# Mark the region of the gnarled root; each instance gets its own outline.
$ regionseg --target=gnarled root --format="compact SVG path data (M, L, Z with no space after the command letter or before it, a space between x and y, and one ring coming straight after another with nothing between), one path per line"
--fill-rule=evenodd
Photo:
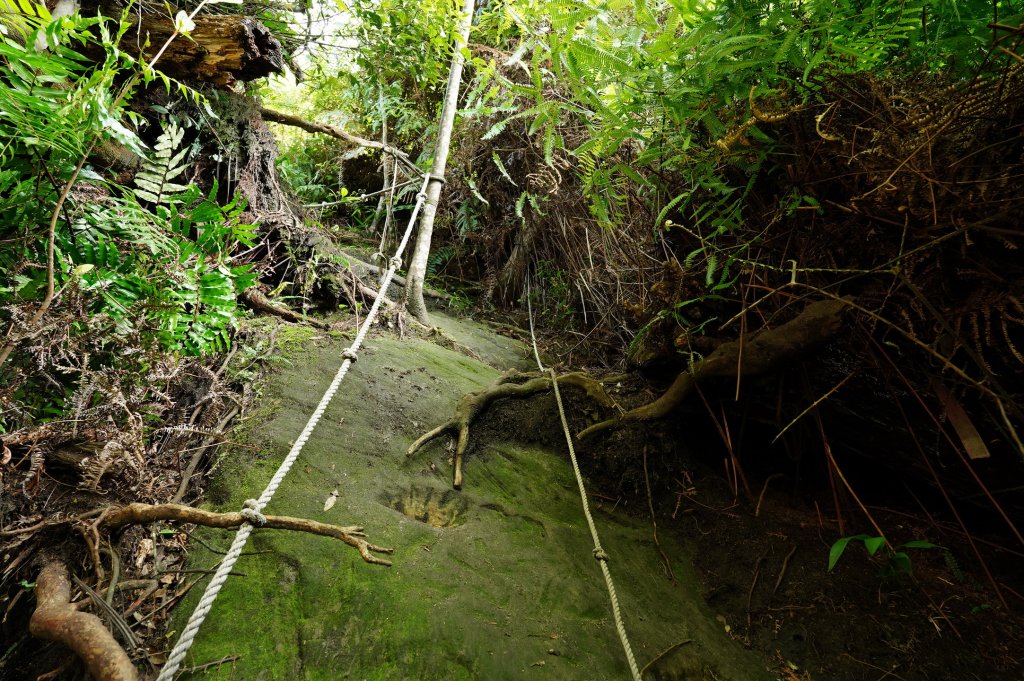
M630 423L655 420L667 415L688 398L700 381L710 377L752 376L766 373L781 366L835 336L841 328L841 314L847 304L844 300L832 299L813 303L794 319L776 328L764 330L743 342L738 340L723 344L695 366L691 372L682 372L664 394L651 403L631 410L618 417L592 425L578 434L578 439L583 439L602 431Z
M37 605L29 624L30 633L39 638L62 643L76 653L85 664L91 676L99 681L135 681L140 677L130 659L97 615L78 611L70 602L70 581L66 565L59 561L51 561L44 566L38 578L35 590Z
M453 488L462 489L462 459L468 445L470 425L494 400L510 397L521 398L549 390L551 386L551 379L546 376L516 372L507 372L494 384L482 390L464 395L457 405L452 419L423 435L410 446L408 452L410 456L427 443L448 432L457 432L457 444L454 459ZM571 373L558 377L559 384L578 387L597 403L609 409L617 407L600 382L581 373ZM518 384L510 381L528 379Z

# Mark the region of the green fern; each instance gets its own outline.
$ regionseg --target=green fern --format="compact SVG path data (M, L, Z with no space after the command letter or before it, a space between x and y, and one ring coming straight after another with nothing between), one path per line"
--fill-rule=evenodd
M428 259L426 269L426 275L432 278L436 273L436 271L454 257L455 253L455 248L451 246L444 246L431 253Z
M181 147L185 131L172 120L167 125L155 144L153 156L144 159L142 167L136 176L134 192L139 198L156 205L167 205L175 202L172 196L185 191L186 186L173 182L188 169L188 164L183 162L189 150L188 147L176 151Z

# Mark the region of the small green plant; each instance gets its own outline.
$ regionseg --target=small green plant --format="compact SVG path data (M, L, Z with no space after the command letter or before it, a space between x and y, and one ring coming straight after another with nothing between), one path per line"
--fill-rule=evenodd
M863 534L840 538L830 549L828 571L832 571L851 542L862 542L869 555L874 557L882 547L890 546L884 536L871 536ZM890 551L881 573L884 578L912 575L912 562L910 557L904 550L896 550L890 547ZM916 540L901 545L900 549L945 549L928 541Z

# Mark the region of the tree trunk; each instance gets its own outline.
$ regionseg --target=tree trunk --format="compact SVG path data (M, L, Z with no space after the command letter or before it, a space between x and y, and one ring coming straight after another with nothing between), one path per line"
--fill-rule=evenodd
M423 291L434 221L442 187L456 111L464 60L463 47L467 45L474 11L474 0L464 0L460 25L460 39L455 46L446 89L434 158L414 252L408 270L405 303L410 313L423 324L429 326L429 319L424 300Z

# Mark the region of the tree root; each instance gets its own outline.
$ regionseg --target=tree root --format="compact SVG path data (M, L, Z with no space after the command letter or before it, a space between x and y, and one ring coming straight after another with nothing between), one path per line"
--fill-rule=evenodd
M693 367L693 371L681 373L667 390L657 400L611 419L592 425L578 434L577 438L581 440L599 432L631 423L655 420L668 415L692 393L700 381L710 377L755 376L783 366L787 362L830 339L839 332L841 324L841 314L847 305L846 300L832 299L813 303L794 319L776 328L764 330L747 339L725 343Z
M136 681L139 677L130 659L97 615L77 611L79 606L70 602L70 582L67 566L57 559L45 564L37 580L36 594L37 605L29 625L30 633L39 638L62 643L69 648L84 662L92 677L100 681ZM46 525L66 524L96 518L90 525L80 527L94 561L98 561L97 545L100 529L115 529L132 524L142 524L158 521L175 521L217 528L236 528L246 522L239 512L217 513L178 504L157 504L133 503L126 506L112 506ZM373 553L391 554L393 549L377 546L366 541L362 526L343 527L300 518L267 515L263 528L298 531L337 539L357 549L365 562L390 567L392 562ZM29 527L18 532L32 531L38 527Z
M469 441L469 431L472 423L494 400L510 397L521 398L549 390L551 386L551 379L546 376L510 372L505 374L494 384L482 390L464 395L456 406L452 419L424 434L410 446L407 455L412 455L427 443L448 432L457 431L458 437L454 460L453 485L455 489L462 489L462 460ZM602 406L611 409L617 407L600 382L581 373L571 373L558 377L559 384L579 387L593 400ZM524 382L514 383L509 381L527 378Z
M130 659L97 615L78 611L70 601L70 584L68 570L63 562L54 560L44 566L37 580L36 591L37 606L30 620L29 627L31 633L38 638L62 643L73 651L85 664L91 676L99 681L135 681L140 677Z
M95 523L95 527L116 528L131 524L140 524L158 521L176 521L217 528L237 528L245 522L240 512L217 513L178 504L157 504L133 503L126 506L106 509ZM338 539L358 550L364 562L391 567L391 561L372 555L374 553L393 553L393 549L377 546L366 541L363 528L358 526L343 527L300 518L267 515L263 528L297 531Z

